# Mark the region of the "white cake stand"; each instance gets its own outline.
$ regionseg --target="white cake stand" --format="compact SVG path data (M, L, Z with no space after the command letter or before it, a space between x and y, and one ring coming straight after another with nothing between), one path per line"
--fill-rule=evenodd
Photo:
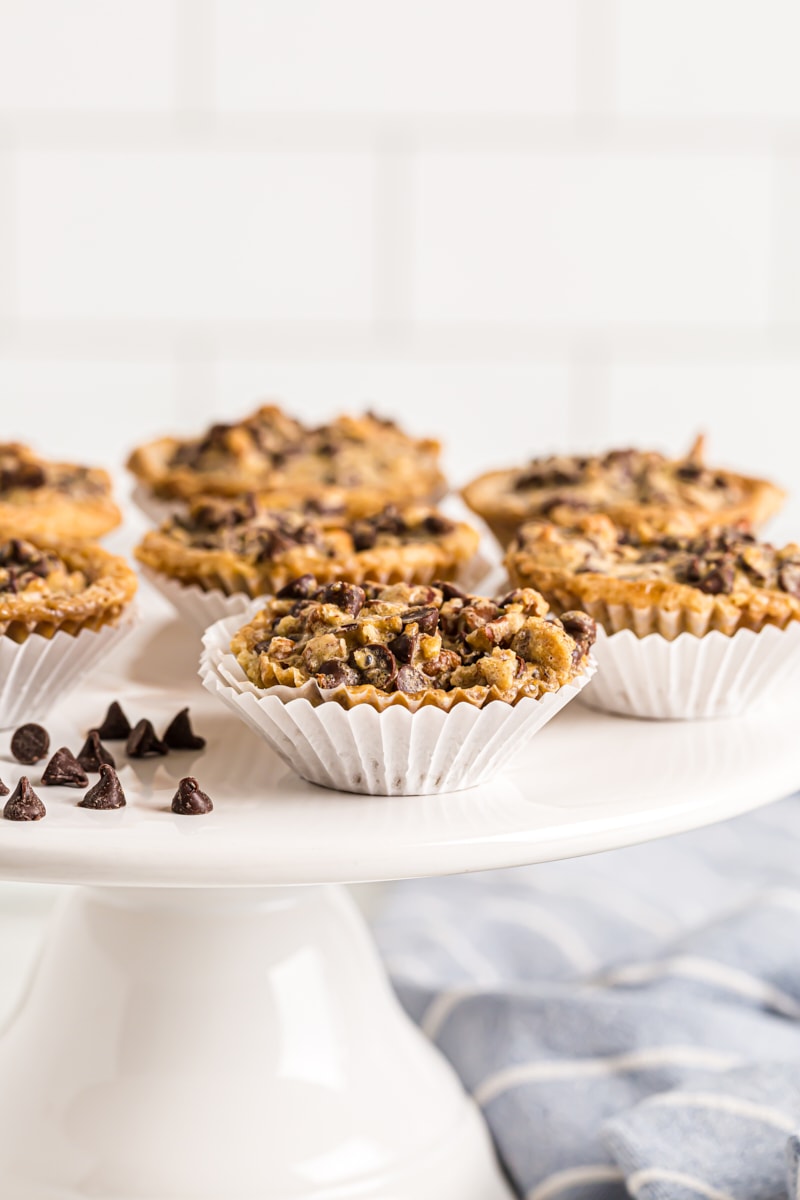
M157 622L128 643L124 660L47 722L55 745L76 746L115 695L134 719L146 714L160 724L186 702L210 745L203 755L177 754L120 767L129 806L110 813L76 809L79 792L40 788L49 816L35 826L0 822L0 878L76 884L54 920L31 986L0 1044L0 1178L2 1195L18 1200L505 1200L508 1196L480 1117L451 1070L403 1015L386 981L363 921L342 884L525 864L589 853L701 826L784 796L800 786L797 734L800 705L730 722L656 724L606 717L574 705L538 736L508 774L491 786L437 798L383 798L341 795L316 788L293 776L254 735L203 692L194 676L197 648L175 623ZM178 778L194 773L217 804L207 817L178 817L168 810ZM0 774L11 783L24 771L4 754Z

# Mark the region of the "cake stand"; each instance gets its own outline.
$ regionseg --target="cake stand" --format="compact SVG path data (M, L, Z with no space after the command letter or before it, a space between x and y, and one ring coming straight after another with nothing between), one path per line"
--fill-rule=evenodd
M503 1200L509 1196L477 1110L446 1063L400 1011L346 883L528 864L598 851L708 824L787 795L800 785L797 734L800 704L725 723L649 723L606 717L574 704L538 735L506 774L490 786L439 797L386 798L335 794L295 778L258 738L202 690L194 675L198 646L177 623L161 619L130 639L107 678L100 675L47 721L54 744L76 746L116 696L133 719L149 715L159 726L187 702L208 750L129 764L115 742L129 806L109 813L80 810L76 791L42 788L49 816L35 826L0 822L0 878L74 884L54 917L35 974L0 1044L0 1191L13 1200ZM216 804L206 817L177 817L168 808L179 777L194 774ZM11 763L3 734L0 774L12 784L25 769L36 785L41 771Z

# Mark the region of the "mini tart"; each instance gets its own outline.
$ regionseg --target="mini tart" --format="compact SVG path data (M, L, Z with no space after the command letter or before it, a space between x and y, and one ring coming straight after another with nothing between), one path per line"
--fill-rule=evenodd
M0 444L0 534L51 541L62 539L89 540L101 537L120 523L121 515L111 496L111 479L105 470L66 463L49 462L37 457L26 446L15 443Z
M469 595L448 582L430 586L366 584L363 588L343 580L319 588L315 580L304 577L286 588L233 637L230 649L251 682L261 688L279 687L300 689L314 683L324 697L349 708L363 703L382 710L391 705L415 708L428 704L446 710L461 702L481 707L491 701L513 705L524 698L538 699L569 684L584 672L596 632L594 620L579 611L554 619L543 596L531 589L519 589L497 601Z
M429 507L387 508L369 517L352 520L337 528L327 526L311 513L269 510L255 495L236 500L208 497L194 501L187 512L175 515L157 530L147 533L134 554L148 568L183 583L208 591L216 589L228 595L244 593L252 597L275 592L299 576L312 573L320 584L342 577L357 583L369 578L383 582L427 582L443 574L454 574L460 566L475 556L480 536L469 525L453 522Z
M75 636L85 629L96 630L117 622L136 590L136 575L124 560L93 544L65 543L49 548L16 538L0 542L0 637L19 643L26 642L33 634L48 639L60 631Z
M744 628L756 632L769 625L783 629L800 617L800 547L792 543L778 550L737 527L716 528L689 538L667 535L644 538L618 527L603 514L592 514L570 529L545 522L532 522L522 527L505 560L512 580L518 586L539 588L558 612L581 606L610 633L628 628L642 637L656 631L671 639L684 632L700 635L715 629L729 636Z
M440 446L436 440L410 438L393 423L368 414L360 417L342 416L325 426L307 428L275 406L264 406L236 424L215 424L200 438L185 440L167 437L135 449L128 462L129 469L159 497L188 499L203 494L234 496L255 491L265 493L265 501L275 507L292 507L311 497L323 502L329 492L339 504L343 490L348 515L362 516L388 503L432 499L444 493L444 479L438 465Z
M523 522L536 518L568 526L589 512L604 512L619 525L644 537L662 532L689 535L713 526L734 525L742 521L756 529L780 508L786 495L770 482L703 465L704 440L700 437L684 459L670 460L655 451L615 450L598 457L558 456L535 459L524 468L486 473L469 484L462 492L467 505L484 519L503 545L508 545Z

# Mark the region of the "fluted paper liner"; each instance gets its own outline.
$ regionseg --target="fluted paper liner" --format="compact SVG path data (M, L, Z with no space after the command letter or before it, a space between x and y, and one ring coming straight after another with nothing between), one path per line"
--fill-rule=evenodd
M628 628L609 634L600 626L594 652L598 666L597 676L583 698L588 706L620 715L655 719L690 719L737 716L749 710L768 695L777 695L797 678L800 671L800 622L793 622L784 629L765 624L758 632L742 628L730 636L714 629L701 637L685 632L670 640L657 632L641 637Z
M220 589L205 590L196 585L186 585L162 573L140 564L141 573L169 602L182 617L200 632L221 619L228 617L239 617L239 624L245 624L244 614L258 610L258 605L254 608L254 600L247 593L238 592L228 595Z
M106 623L97 629L85 628L75 635L59 630L51 638L33 634L21 644L0 636L0 728L11 728L25 721L40 720L55 706L107 655L135 624L136 613L129 610L115 623Z
M596 670L592 662L574 682L537 700L524 697L514 705L495 700L480 707L466 701L454 705L449 712L430 705L421 705L415 711L394 704L381 711L366 703L347 709L326 699L318 687L260 689L250 682L229 649L230 638L238 627L237 619L219 621L206 631L199 672L204 686L243 719L298 774L316 784L343 791L383 795L421 795L461 790L485 782L508 764L519 749L583 688Z
M137 483L131 492L130 498L137 508L158 527L184 507L180 500L169 500L158 496L148 487L141 483Z

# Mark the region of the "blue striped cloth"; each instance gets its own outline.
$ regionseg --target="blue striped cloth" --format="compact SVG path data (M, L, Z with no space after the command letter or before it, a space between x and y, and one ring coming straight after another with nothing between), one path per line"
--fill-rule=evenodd
M800 801L797 797L708 830L592 858L517 870L393 885L375 929L382 951L405 1008L452 1063L485 1114L506 1171L525 1200L738 1200L800 1198Z

